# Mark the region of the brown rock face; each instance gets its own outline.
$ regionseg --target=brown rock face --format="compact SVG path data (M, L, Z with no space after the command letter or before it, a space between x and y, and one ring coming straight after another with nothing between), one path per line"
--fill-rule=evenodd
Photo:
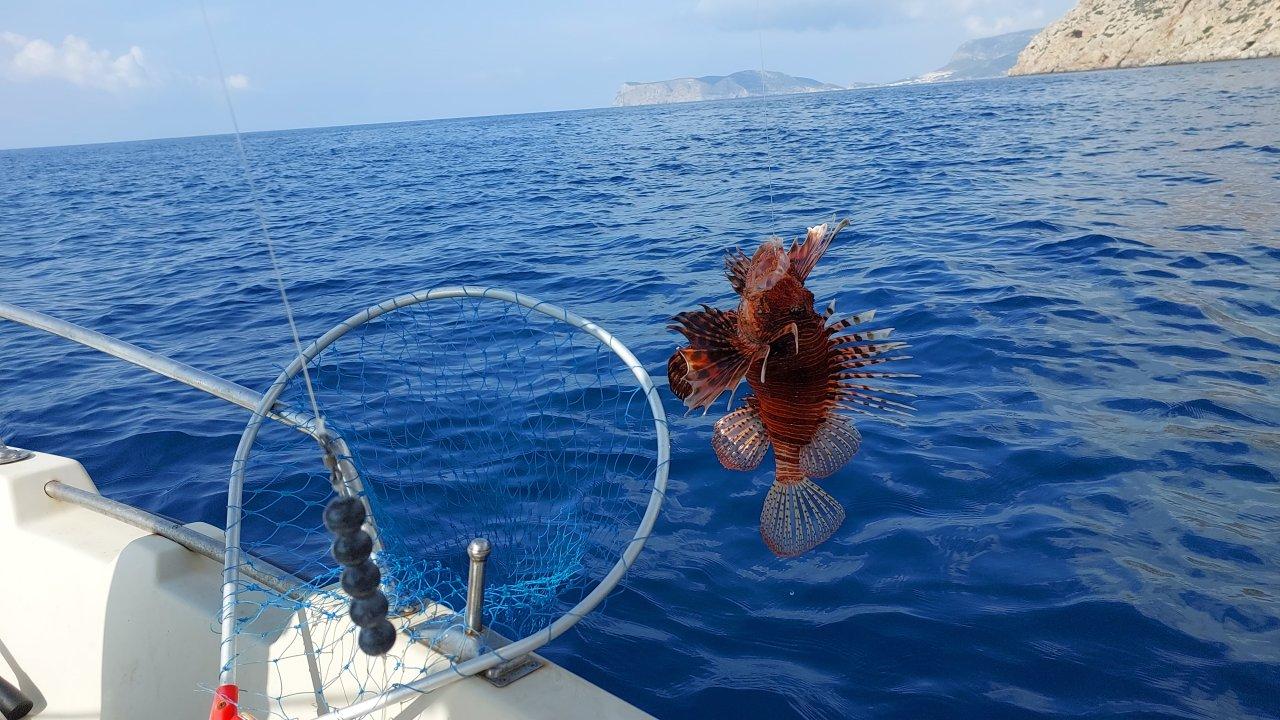
M1022 52L1009 75L1018 75L1263 57L1280 55L1280 0L1080 0L1077 6L1039 33Z

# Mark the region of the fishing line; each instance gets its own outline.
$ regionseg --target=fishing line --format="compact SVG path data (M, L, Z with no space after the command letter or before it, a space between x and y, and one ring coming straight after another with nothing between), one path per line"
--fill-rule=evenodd
M779 228L774 201L774 191L772 181L772 174L776 166L776 158L772 141L767 135L770 128L766 114L762 111L762 133L765 137L766 154L773 165L766 169L765 178L769 200L770 222L775 231ZM757 19L757 28L761 90L762 96L766 96L765 59L763 35L763 23L762 0L758 0L756 9Z
M291 305L287 293L268 223L260 202L257 186L252 176L243 142L233 101L229 89L214 34L211 27L204 0L199 0L199 7L214 59L218 78L234 134L234 142L243 179L248 187L250 203L257 220L269 257L278 291L290 330L295 350L299 358L304 382L316 423L315 430L319 436L324 432L324 424L308 369Z

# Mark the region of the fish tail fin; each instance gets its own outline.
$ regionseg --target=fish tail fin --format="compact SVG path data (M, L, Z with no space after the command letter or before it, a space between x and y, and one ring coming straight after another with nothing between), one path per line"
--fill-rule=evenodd
M782 482L775 480L764 502L760 520L760 531L766 546L778 557L793 557L803 554L829 539L841 525L845 517L844 510L837 501L808 478L801 477L799 482Z

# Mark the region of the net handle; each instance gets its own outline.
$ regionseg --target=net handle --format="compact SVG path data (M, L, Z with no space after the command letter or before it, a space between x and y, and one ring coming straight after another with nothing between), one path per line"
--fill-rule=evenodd
M501 648L322 716L318 720L351 720L481 672L506 661L537 650L572 627L602 602L628 571L650 535L665 497L670 461L669 437L665 412L658 392L646 370L632 352L619 340L597 324L553 304L508 290L474 286L452 286L401 295L352 315L305 348L279 376L263 396L243 432L233 461L227 501L226 547L224 557L220 686L235 685L235 630L238 572L241 560L240 535L245 467L262 424L290 381L314 358L348 332L389 312L430 301L469 298L499 301L518 305L566 323L590 335L614 352L627 366L645 395L654 418L658 454L653 485L644 515L618 561L586 597L545 628Z

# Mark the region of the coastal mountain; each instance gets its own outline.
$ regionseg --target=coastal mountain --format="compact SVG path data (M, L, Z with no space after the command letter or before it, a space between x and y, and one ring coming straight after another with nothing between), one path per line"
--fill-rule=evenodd
M655 82L626 82L618 91L613 102L614 107L673 103L772 95L815 92L871 87L878 83L854 83L842 86L804 77L797 77L774 71L761 72L756 70L744 70L725 76L687 77ZM1004 77L1038 29L1030 29L966 41L959 46L945 66L924 75L890 84L927 83Z
M907 81L911 83L922 83L967 80L1004 77L1016 63L1020 53L1040 30L1039 28L1012 32L990 37L969 40L960 45L946 65L939 69Z
M1280 56L1280 0L1082 0L1063 17L1043 29L1023 30L962 42L944 67L891 85L960 81L1019 75L1264 57ZM664 81L623 83L613 101L613 106L634 106L839 90L874 86L878 83L833 84L773 71L744 70L725 76L683 77Z
M1078 5L1035 37L1021 54L1010 74L1015 75L1143 66L1262 57L1280 55L1280 0L1080 0Z
M726 76L687 77L655 82L625 82L619 89L613 102L613 106L627 106L660 104L786 94L817 92L846 89L842 86L803 77L797 77L774 71L743 70Z

